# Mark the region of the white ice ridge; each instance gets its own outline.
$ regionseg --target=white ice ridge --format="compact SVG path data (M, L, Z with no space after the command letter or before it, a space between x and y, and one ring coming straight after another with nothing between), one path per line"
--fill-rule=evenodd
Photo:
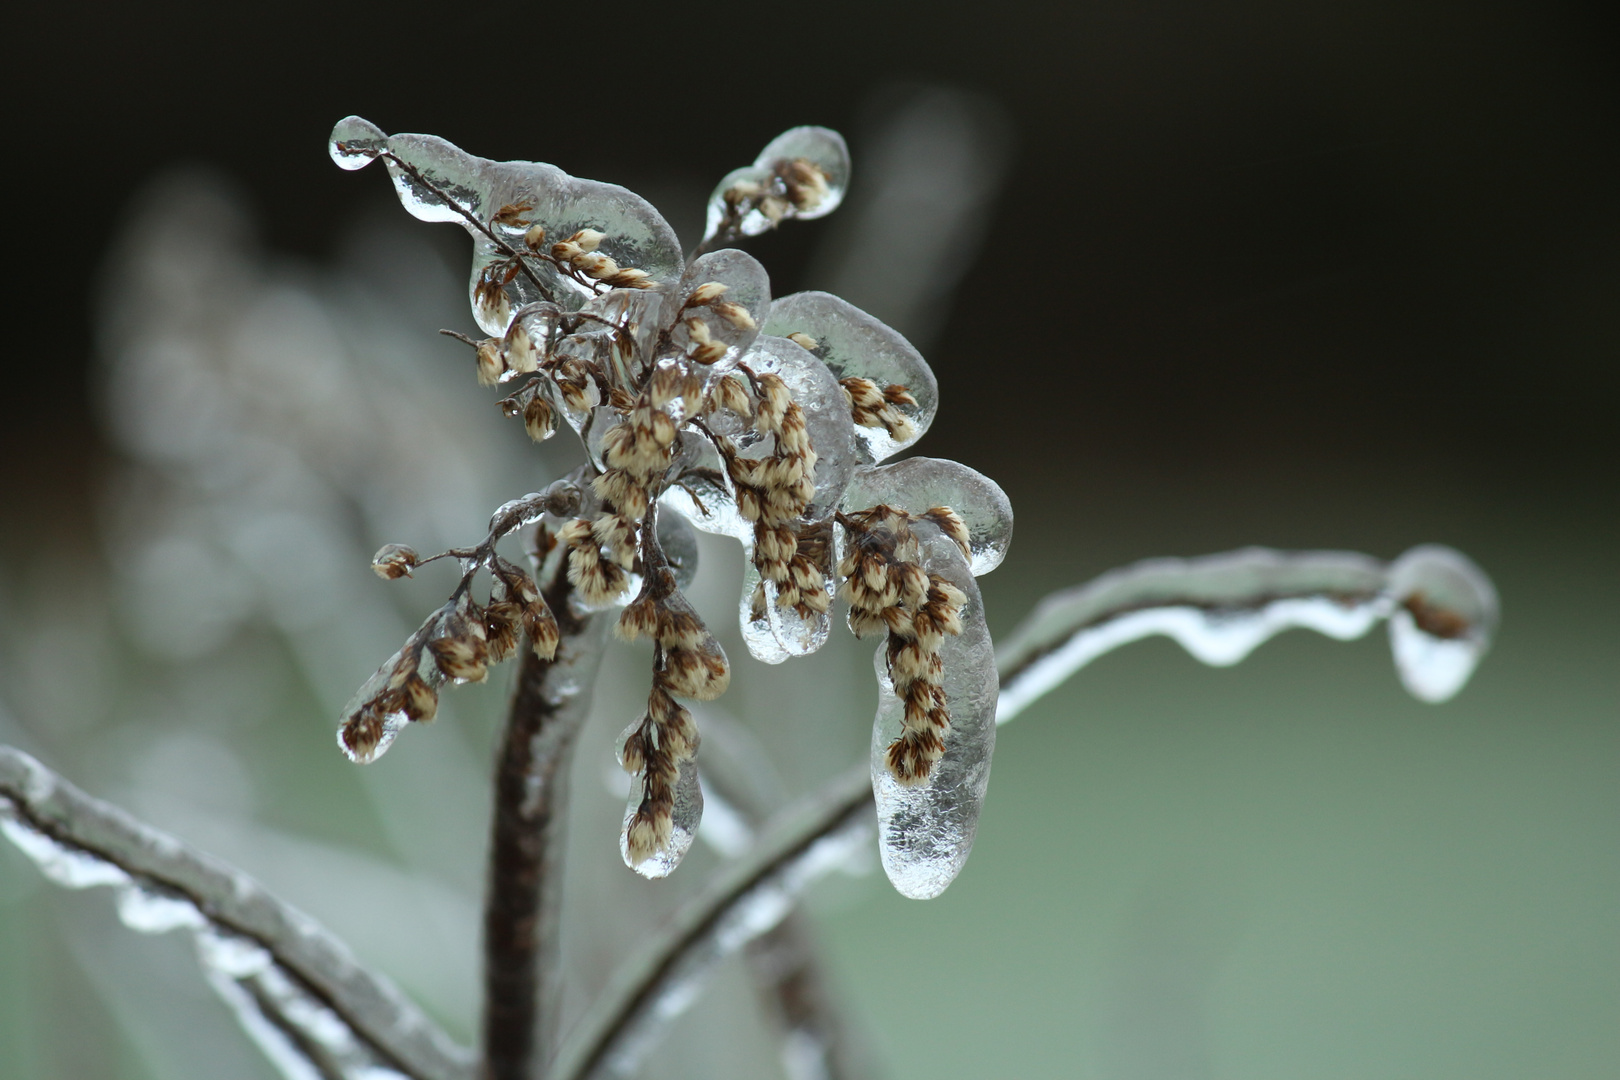
M252 878L78 790L33 758L13 748L0 746L0 830L54 882L73 889L103 885L118 888L118 915L129 928L150 934L185 928L194 934L203 971L249 1033L285 1076L377 1080L400 1076L414 1080L471 1080L475 1069L471 1053L455 1044L388 980L363 968L344 945L311 918L274 898Z
M1356 639L1387 619L1397 671L1413 696L1432 703L1447 700L1461 689L1488 648L1497 618L1496 594L1488 578L1466 556L1440 545L1423 545L1390 563L1349 552L1284 552L1257 547L1192 559L1155 559L1136 563L1046 598L996 652L1002 684L996 719L1002 724L1097 657L1130 642L1157 634L1171 637L1201 662L1221 666L1236 664L1267 639L1289 628L1307 628L1340 640Z

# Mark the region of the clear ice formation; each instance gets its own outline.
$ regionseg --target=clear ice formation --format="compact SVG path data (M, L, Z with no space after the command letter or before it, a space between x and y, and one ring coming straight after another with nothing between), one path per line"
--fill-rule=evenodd
M340 167L354 171L382 156L402 205L421 221L461 223L473 238L474 253L469 295L475 291L484 269L506 258L490 236L520 247L527 227L491 225L489 234L471 223L434 191L447 193L481 222L487 222L502 208L528 206L522 218L544 227L549 240L560 240L586 228L605 234L600 250L622 266L639 268L661 282L678 279L686 266L675 232L646 200L617 185L575 178L552 165L532 162L497 162L470 155L439 137L416 134L388 135L363 118L351 116L335 125L329 145L330 156ZM521 275L512 281L521 305L557 297L577 308L591 297L587 287L543 264L534 270L553 295L543 296ZM487 334L502 335L508 320L473 300L474 315Z
M941 505L954 510L968 530L971 569L974 576L982 576L1000 565L1012 540L1013 516L1009 499L995 482L967 466L948 459L917 457L889 465L858 469L845 495L845 505L852 509L884 504L918 516Z
M250 1035L289 1080L317 1077L369 1080L411 1076L434 1080L473 1080L472 1054L453 1043L387 980L364 969L342 944L309 917L279 902L248 876L195 851L173 837L136 822L117 808L86 796L31 757L8 747L0 747L0 829L51 881L66 888L114 887L117 911L126 926L143 933L191 931L205 975Z
M929 525L915 525L923 569L952 582L968 599L961 613L962 633L945 637L940 649L950 724L943 755L923 785L909 787L899 784L887 765L887 749L902 732L902 704L895 695L886 662L886 646L878 648L874 660L879 683L879 701L871 739L871 775L878 819L881 861L890 881L902 895L918 900L938 896L954 879L968 859L987 787L995 739L998 684L993 645L985 622L982 600L972 571L954 542Z
M704 246L720 237L728 219L728 193L744 188L759 189L779 197L784 194L779 176L783 165L799 160L811 163L823 174L826 189L813 208L800 208L785 199L781 214L775 217L761 208L750 209L737 225L736 231L743 236L755 236L771 230L784 218L811 220L829 214L841 204L849 184L850 160L847 144L839 133L824 127L804 126L791 129L773 139L761 152L752 165L737 169L726 175L715 188L708 202Z
M1396 666L1404 685L1415 696L1430 703L1447 700L1462 687L1488 648L1497 618L1496 592L1482 571L1458 551L1437 545L1423 545L1390 563L1348 552L1284 552L1255 547L1196 559L1153 559L1122 568L1082 586L1048 596L997 652L1003 687L997 715L1004 722L1093 659L1124 644L1155 634L1171 637L1203 663L1220 666L1235 664L1276 633L1299 626L1341 640L1356 639L1387 619Z
M896 331L846 301L825 292L808 291L781 298L773 304L769 320L763 323L764 332L783 337L800 332L816 342L813 352L838 378L866 378L883 388L892 385L904 386L916 400L916 406L901 406L901 411L913 422L913 434L898 441L884 427L856 427L863 463L880 462L915 443L928 429L938 409L938 388L933 373L917 350Z

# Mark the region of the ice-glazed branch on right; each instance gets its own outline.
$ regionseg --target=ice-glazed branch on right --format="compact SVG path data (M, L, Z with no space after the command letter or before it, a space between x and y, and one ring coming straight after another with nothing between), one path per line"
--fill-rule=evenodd
M471 1053L458 1046L384 978L362 967L345 946L309 917L279 901L248 876L78 790L29 755L0 746L0 830L55 883L70 888L115 887L119 917L131 928L148 934L186 928L194 934L203 971L253 1039L288 1080L372 1080L401 1076L414 1080L470 1080L474 1073Z
M1285 552L1256 547L1193 559L1151 559L1109 572L1091 582L1047 597L996 650L1001 686L997 717L1003 723L1092 660L1125 644L1153 635L1171 636L1199 661L1218 666L1236 664L1264 641L1289 628L1308 628L1340 640L1360 638L1379 622L1387 621L1397 670L1404 685L1416 697L1433 703L1447 700L1460 690L1489 646L1498 616L1497 595L1488 577L1467 556L1441 545L1422 545L1389 562L1350 552Z

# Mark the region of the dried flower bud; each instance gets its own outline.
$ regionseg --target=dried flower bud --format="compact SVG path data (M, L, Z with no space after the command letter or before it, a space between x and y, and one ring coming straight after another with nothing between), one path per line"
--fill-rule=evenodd
M819 344L817 340L809 335L802 332L795 332L787 335L788 339L794 342L808 351L814 351L818 348Z
M568 242L577 245L582 251L589 252L595 251L606 236L603 232L594 229L586 228L575 233L568 238Z
M745 330L752 330L757 329L757 323L747 309L741 305L733 302L722 302L713 305L712 310L738 329Z
M505 367L501 357L499 342L495 338L483 340L477 347L475 356L478 384L486 387L496 385Z
M413 569L419 564L420 558L417 552L408 546L397 544L387 544L378 550L372 560L372 568L377 575L387 581L411 576Z
M546 230L541 224L534 224L529 227L524 236L524 244L532 250L538 251L546 239Z
M540 442L550 438L555 433L555 420L553 408L543 395L537 392L532 395L524 406L522 415L526 433L534 442Z
M699 285L687 300L687 306L700 306L709 304L729 290L729 286L719 282L710 281Z

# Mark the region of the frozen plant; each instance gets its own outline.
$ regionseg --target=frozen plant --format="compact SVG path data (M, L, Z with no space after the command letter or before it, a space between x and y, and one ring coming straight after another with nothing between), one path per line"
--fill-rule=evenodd
M936 382L921 356L896 331L834 296L813 291L772 300L765 269L731 244L792 220L829 214L843 199L850 173L843 139L824 128L793 128L720 183L710 201L706 235L691 259L650 204L618 186L576 179L547 164L487 162L428 135L389 135L353 116L335 127L330 153L346 169L382 160L405 207L419 219L461 223L475 244L469 293L480 336L464 335L473 374L536 442L567 426L580 438L582 463L567 477L497 507L482 540L428 556L392 542L372 559L378 576L395 580L438 558L459 562L458 585L358 691L339 722L338 744L356 762L374 761L409 723L432 721L444 686L485 680L493 664L521 658L498 754L484 930L485 990L482 1047L459 1048L384 979L366 971L326 932L242 875L80 793L21 752L0 749L0 827L60 885L117 887L121 918L139 931L192 930L208 978L286 1076L581 1077L625 1072L711 964L778 925L804 887L869 841L874 806L880 858L891 881L908 898L938 896L964 867L985 795L996 728L1097 655L1150 634L1170 635L1205 663L1233 664L1274 633L1295 626L1350 640L1387 621L1400 677L1417 697L1441 702L1461 688L1488 644L1497 614L1490 581L1458 552L1424 545L1389 563L1356 554L1243 551L1201 559L1146 561L1048 598L1000 648L991 644L975 579L1001 563L1011 539L1012 509L995 483L958 463L919 456L884 464L924 436L938 404ZM609 634L653 644L646 709L619 737L619 761L631 778L619 845L625 864L648 878L671 873L701 824L700 733L686 704L723 695L731 676L726 654L683 593L697 572L694 529L736 538L746 551L738 618L749 652L770 664L809 654L827 642L840 600L851 632L879 639L871 758L801 805L785 809L615 978L571 1031L556 1031L563 780ZM526 540L527 566L499 553L508 536Z

